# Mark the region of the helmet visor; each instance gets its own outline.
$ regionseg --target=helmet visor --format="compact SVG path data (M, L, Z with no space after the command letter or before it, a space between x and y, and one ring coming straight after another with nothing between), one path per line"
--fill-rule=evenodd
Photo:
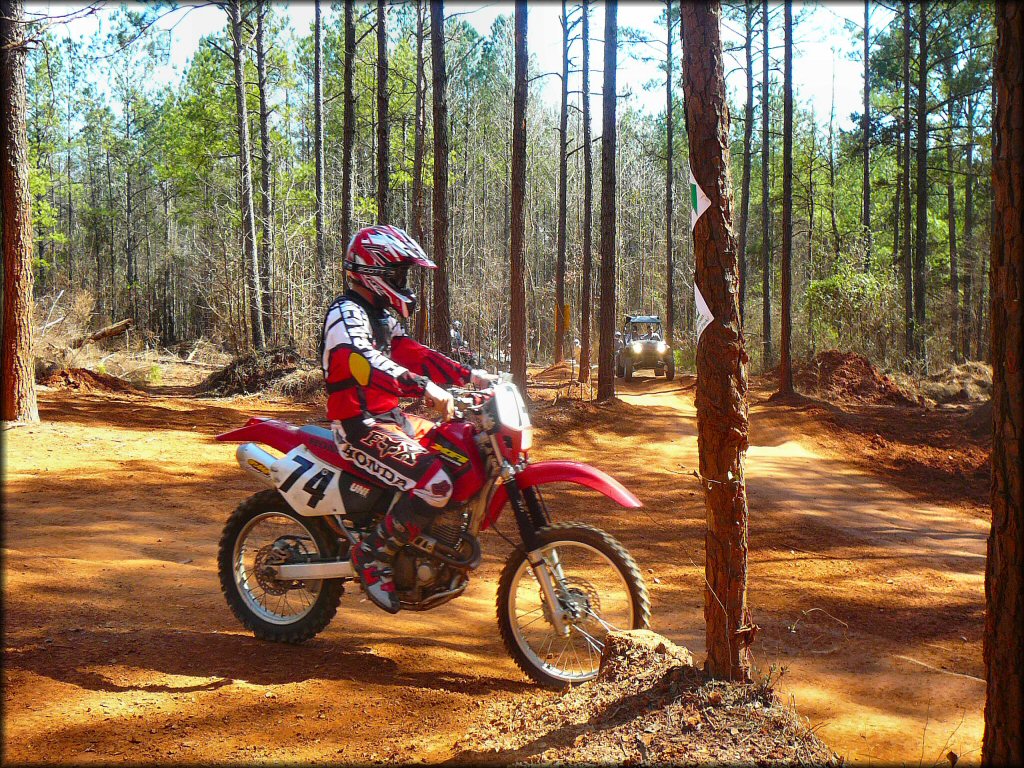
M400 264L390 267L386 278L389 284L395 289L403 292L407 289L408 275L411 264Z

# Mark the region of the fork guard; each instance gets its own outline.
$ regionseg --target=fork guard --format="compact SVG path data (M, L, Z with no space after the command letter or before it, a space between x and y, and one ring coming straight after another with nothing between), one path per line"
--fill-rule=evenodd
M578 462L559 460L552 460L530 464L515 475L515 482L521 490L537 486L554 483L570 483L588 487L601 493L625 508L636 509L643 506L637 497L614 478L597 468ZM485 530L495 522L508 500L508 492L503 485L497 485L488 505L488 509L480 529Z

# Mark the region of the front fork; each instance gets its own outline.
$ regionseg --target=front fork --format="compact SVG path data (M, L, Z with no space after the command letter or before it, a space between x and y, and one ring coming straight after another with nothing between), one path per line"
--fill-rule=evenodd
M539 488L533 487L524 490L519 488L514 475L510 475L504 483L518 525L528 561L541 589L553 627L560 636L568 636L571 627L566 621L566 613L557 596L552 578L552 573L558 582L564 581L557 551L553 551L546 560L541 550L537 537L537 531L551 522Z

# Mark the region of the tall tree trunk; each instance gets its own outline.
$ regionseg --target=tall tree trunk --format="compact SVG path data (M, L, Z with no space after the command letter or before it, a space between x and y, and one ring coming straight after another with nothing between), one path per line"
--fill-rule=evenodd
M327 275L324 207L325 203L325 175L323 93L323 26L320 0L314 0L315 11L314 22L314 141L315 163L315 234L316 256L319 284L313 295L318 296L327 291Z
M614 330L616 311L615 277L616 261L616 126L616 65L618 28L617 21L618 0L610 0L605 4L604 69L602 103L602 139L601 143L602 165L600 239L601 263L600 282L598 383L597 400L606 400L614 397Z
M739 261L739 302L741 323L745 318L745 309L747 270L746 254L749 222L752 155L751 149L754 113L753 52L752 46L754 5L750 0L744 2L745 18L745 33L744 42L746 77L746 99L744 113L744 134L742 180L742 202L739 235L738 255Z
M783 200L781 290L781 347L779 392L784 395L793 393L793 378L791 353L791 300L792 264L792 176L793 112L792 77L792 0L787 0L784 4L785 22L784 71L783 172Z
M665 229L666 251L666 310L665 339L671 345L673 344L675 325L673 221L674 201L673 194L674 160L673 86L673 30L672 15L673 7L672 0L666 0L666 25L667 29L666 62L666 131L667 149L665 187Z
M342 246L347 248L353 234L352 216L353 212L353 158L355 139L355 109L354 80L356 40L355 35L354 0L344 0L344 53L343 98L344 123L342 142L342 207L341 216Z
M771 312L771 290L772 258L769 211L770 144L769 118L770 114L769 73L769 12L767 0L762 0L763 27L762 32L762 75L761 154L762 169L761 190L762 256L762 332L763 354L762 366L766 370L772 367L773 360Z
M583 50L582 71L582 101L584 185L581 282L580 297L580 330L581 340L580 363L578 379L581 383L589 381L591 372L591 307L592 285L592 193L593 189L589 73L589 0L583 0L582 9L582 46Z
M22 0L0 0L0 95L5 106L0 115L0 206L2 210L2 250L4 270L2 356L0 375L3 381L1 419L12 422L39 422L34 377L34 360L32 346L33 273L32 268L33 235L26 116L26 47L24 39L26 24Z
M903 9L903 29L904 35L903 58L903 84L904 88L903 119L903 147L904 151L902 172L903 190L903 253L905 320L905 344L907 357L914 357L916 336L913 297L913 262L911 250L911 221L910 166L911 131L910 118L910 89L911 3L906 3Z
M974 244L973 169L974 131L974 102L969 96L966 104L967 134L965 181L964 230L964 257L967 265L964 271L964 299L961 314L962 353L963 359L970 359L972 319L974 302L973 295L973 278L976 262Z
M1024 764L1024 680L1020 660L1024 654L1024 459L1024 368L1020 362L1024 345L1024 201L1024 6L1008 2L996 4L997 39L994 64L995 114L993 124L993 161L994 221L991 243L991 359L993 366L992 524L988 542L986 565L986 613L984 647L987 683L982 763L989 766Z
M721 10L718 4L681 3L681 21L685 101L691 168L695 181L710 199L710 206L697 221L693 234L697 286L715 318L698 339L696 400L700 475L703 479L707 523L704 612L706 623L707 669L715 677L744 681L750 680L749 644L754 633L746 603L747 565L747 508L743 458L747 447L746 358L738 307L736 246L732 233L732 194L729 149L729 114L719 27Z
M927 173L928 151L928 46L927 42L928 4L923 0L918 6L918 73L916 107L916 219L914 275L915 352L918 358L923 358L925 351L926 293L926 271L928 240L928 207L929 189Z
M424 163L426 122L425 117L425 81L423 45L424 41L424 0L417 0L416 51L415 122L413 173L413 230L415 239L422 245L424 241L423 210L423 167ZM426 340L427 303L424 295L425 279L425 270L420 270L418 292L420 303L416 318L416 338L422 342Z
M554 361L559 364L564 358L564 343L567 330L564 321L566 254L567 198L568 85L569 69L569 24L565 0L562 0L561 22L563 31L561 95L561 106L559 132L559 174L557 240L557 252L555 276L555 328Z
M249 125L244 75L245 67L245 43L243 39L241 0L232 0L229 5L233 51L234 76L238 127L240 185L240 204L242 216L244 256L250 296L250 319L252 346L260 351L266 346L263 330L261 294L259 280L259 266L257 257L250 152Z
M443 0L431 0L431 35L433 102L434 166L433 181L433 254L437 268L433 278L433 300L432 304L433 326L433 347L444 353L450 353L451 349L447 254L448 250L448 135L447 80L444 41L444 13Z
M527 361L525 284L525 204L526 182L526 120L528 79L527 72L528 59L527 46L527 0L515 0L515 45L511 177L510 246L510 316L511 372L517 385L525 394Z
M376 95L377 111L377 185L378 223L387 224L391 223L390 214L389 185L390 178L389 163L390 144L389 139L389 122L387 28L387 0L377 0L376 23L377 51L376 67L377 83Z
M871 111L870 100L870 5L869 0L864 1L864 109L862 117L863 163L862 204L862 225L865 236L864 272L868 272L870 268L872 245L871 220L870 177L870 115Z
M260 243L259 262L260 285L262 293L262 317L264 336L268 341L272 336L272 309L270 277L273 254L273 221L271 187L272 163L272 151L269 132L269 119L268 80L266 56L265 18L268 11L265 0L257 0L257 19L256 46L259 103L259 122L261 153L261 168L260 177L262 236Z
M950 266L950 333L951 355L954 362L959 362L959 275L956 230L956 198L954 180L953 124L954 118L953 100L950 100L947 110L948 134L946 157L947 171L947 190L948 231ZM952 81L952 72L947 75Z

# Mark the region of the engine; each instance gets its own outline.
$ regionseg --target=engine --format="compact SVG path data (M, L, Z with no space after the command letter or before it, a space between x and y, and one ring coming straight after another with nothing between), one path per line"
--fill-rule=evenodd
M393 580L403 606L414 610L431 608L460 594L469 581L466 573L431 557L415 547L406 546L396 554L393 564ZM469 517L467 505L446 509L435 521L427 533L440 544L457 551L465 547L462 534L468 535Z

